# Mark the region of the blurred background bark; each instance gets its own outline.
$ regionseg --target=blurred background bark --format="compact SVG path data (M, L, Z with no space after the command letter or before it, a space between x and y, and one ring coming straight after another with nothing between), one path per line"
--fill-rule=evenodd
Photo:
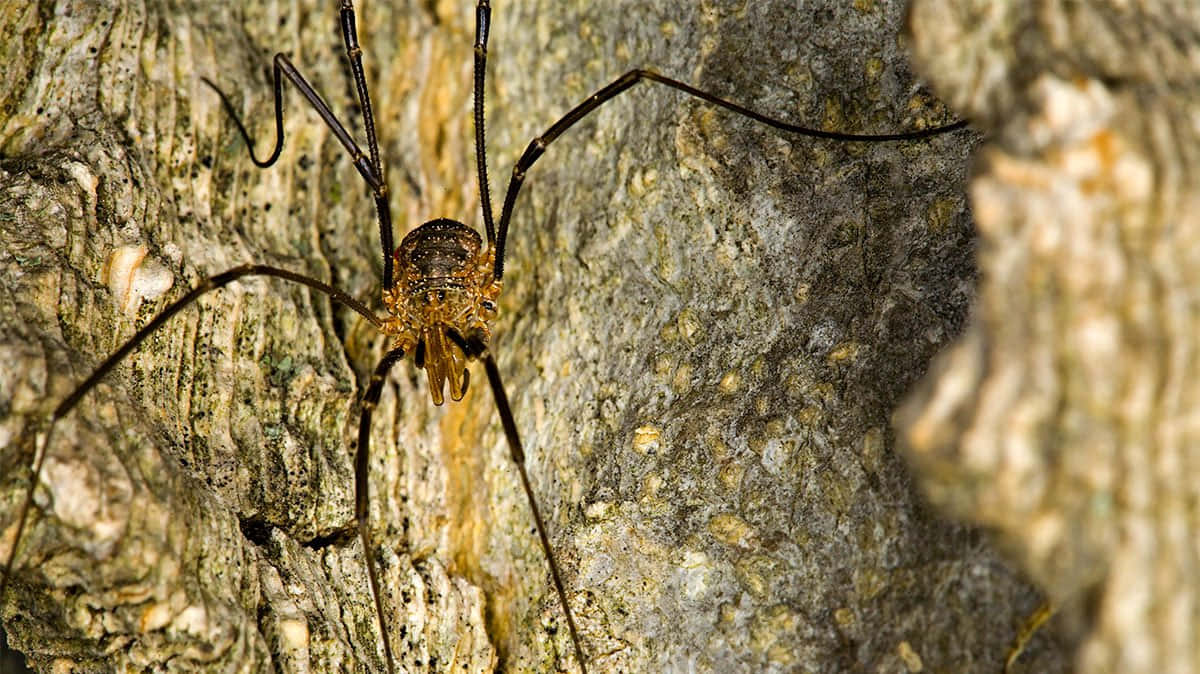
M1197 242L1197 52L1200 12L1194 5L1171 3L1010 3L922 0L911 8L914 58L942 96L989 135L975 168L971 191L980 237L980 292L973 324L901 413L898 426L931 500L957 517L989 527L1061 610L1057 628L1084 635L1075 663L1086 672L1180 672L1200 670L1200 607L1196 588L1198 508L1197 339L1200 246Z

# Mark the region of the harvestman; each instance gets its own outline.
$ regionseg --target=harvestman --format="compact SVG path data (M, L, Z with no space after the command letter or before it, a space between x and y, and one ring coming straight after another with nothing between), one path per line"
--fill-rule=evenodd
M317 112L346 151L374 197L383 256L382 300L388 315L381 317L352 296L319 280L279 268L257 264L244 264L210 277L163 310L106 359L54 409L19 516L16 534L0 582L0 601L4 597L37 484L49 452L55 423L69 413L98 382L164 323L202 295L246 276L269 276L304 285L352 309L393 340L391 346L374 369L362 400L355 468L355 520L364 551L388 670L396 670L382 605L376 563L368 538L368 448L372 415L391 367L411 353L416 368L425 369L434 405L443 405L446 386L453 401L461 400L469 385L468 361L482 360L510 451L529 504L580 670L586 672L586 655L524 463L524 453L497 365L490 351L489 323L497 314L497 298L501 293L506 239L515 202L527 172L553 141L596 109L642 81L660 84L786 133L844 142L870 142L916 140L961 129L966 121L913 132L875 135L848 134L805 128L770 118L650 70L630 70L576 106L529 143L514 167L502 204L498 226L493 217L484 144L484 82L491 11L489 0L477 0L474 51L474 112L477 173L486 243L472 227L444 217L428 221L406 235L394 250L387 180L380 154L357 34L355 12L351 0L340 1L341 32L363 118L367 142L366 154L286 55L277 52L272 63L276 140L270 156L260 160L254 153L254 143L227 96L210 80L202 78L218 95L248 147L252 161L260 168L270 168L280 157L283 141L283 80L290 82Z

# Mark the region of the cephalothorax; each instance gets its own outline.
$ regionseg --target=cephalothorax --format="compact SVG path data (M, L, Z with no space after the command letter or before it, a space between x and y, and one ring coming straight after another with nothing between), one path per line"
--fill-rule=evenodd
M442 405L447 387L452 400L461 400L469 386L468 361L482 360L512 458L520 477L566 624L578 668L586 672L588 652L575 624L560 572L524 466L524 452L496 363L490 351L491 335L488 322L496 316L503 275L505 243L515 203L528 170L557 138L598 108L643 81L656 83L787 133L848 142L915 140L963 128L962 122L910 133L857 135L811 129L776 120L647 69L630 70L579 103L529 143L512 170L498 219L493 218L484 147L484 78L491 11L488 0L477 0L474 53L475 144L484 236L457 220L433 219L407 234L394 250L387 179L379 151L351 0L340 0L341 34L363 116L367 148L365 152L283 52L274 56L275 150L265 159L257 159L250 136L225 94L208 79L249 147L253 162L264 169L277 161L283 141L283 84L286 80L310 103L348 154L375 199L383 258L382 300L388 315L381 317L357 299L317 279L268 265L246 264L212 275L165 308L109 356L54 409L22 508L0 586L1 602L17 558L23 531L47 455L53 452L53 424L71 411L99 381L167 320L208 292L247 276L268 276L304 285L354 310L391 339L388 350L376 366L363 393L355 465L355 517L370 580L382 645L389 671L396 669L381 597L374 544L368 534L368 455L372 415L391 367L411 353L417 367L426 369L432 402Z

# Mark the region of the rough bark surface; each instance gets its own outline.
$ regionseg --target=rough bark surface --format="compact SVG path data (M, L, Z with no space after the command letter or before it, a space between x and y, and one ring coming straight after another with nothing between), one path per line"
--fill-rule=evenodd
M532 171L513 223L506 291L494 343L594 671L997 671L1017 627L1040 598L974 531L939 520L920 500L895 452L888 421L898 399L965 324L974 290L974 237L963 194L970 132L918 143L863 147L791 138L644 84L565 134ZM248 281L211 295L164 327L59 425L2 619L10 641L40 670L77 662L80 670L149 669L383 671L382 651L358 541L329 538L353 517L352 443L362 382L385 345L361 320L308 291L272 281ZM343 66L335 3L92 3L5 3L0 78L0 350L0 553L7 553L36 435L56 402L156 311L207 275L253 260L323 277L372 304L379 291L378 235L363 183L313 111L288 90L284 155L274 169L256 170L202 74L233 93L264 153L271 139L268 57L284 50L362 137ZM915 85L898 38L903 15L889 3L545 2L496 3L489 80L493 192L500 193L516 154L562 112L630 67L651 66L782 119L851 132L887 132L937 123L953 117ZM574 671L574 657L482 374L465 402L434 409L423 381L405 364L391 380L376 415L371 458L372 520L394 650L404 671ZM478 226L469 107L473 7L459 2L361 3L358 21L390 173L397 236L427 219L447 215ZM1065 669L1061 645L1043 634L1022 663L1034 672Z
M899 429L931 499L958 517L992 528L1063 613L1060 626L1082 635L1076 666L1087 672L1186 672L1200 670L1200 597L1197 593L1200 468L1198 462L1197 324L1200 263L1198 189L1197 50L1200 45L1200 10L1190 3L1007 3L923 0L913 3L914 55L942 95L990 136L977 162L970 191L981 237L979 302L972 325L901 412Z

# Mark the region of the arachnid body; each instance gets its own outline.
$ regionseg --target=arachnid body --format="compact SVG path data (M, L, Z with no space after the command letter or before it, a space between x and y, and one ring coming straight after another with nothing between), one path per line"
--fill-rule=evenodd
M961 195L964 135L885 148L788 137L662 88L642 85L577 125L533 169L517 206L494 345L529 456L527 461L594 671L756 668L839 670L852 663L1002 661L1013 619L1037 599L966 533L927 520L891 450L886 416L897 396L964 320L971 285L971 235ZM338 533L353 519L352 450L358 397L386 343L352 313L301 287L254 279L212 294L157 333L62 423L24 548L42 567L19 564L22 588L2 609L35 655L159 662L178 657L195 667L241 662L384 669L360 545ZM226 8L203 3L187 15L80 7L68 16L23 15L32 41L50 24L85 37L57 63L65 71L101 52L92 86L104 123L91 123L86 99L23 99L4 127L6 290L4 336L8 447L142 321L204 276L249 261L297 269L367 299L379 292L378 243L370 201L346 154L294 90L287 93L285 154L270 171L254 169L217 99L197 78L211 75L240 107L260 147L269 144L270 95L258 68L282 48L339 111L350 107L332 2ZM497 4L489 76L493 191L525 144L571 106L627 69L646 65L785 120L869 134L946 120L912 85L894 38L900 20L894 8L694 7L571 7ZM403 365L383 392L371 440L371 525L398 666L414 669L573 669L570 643L487 392L471 385L463 403L432 411L427 385ZM479 225L470 140L470 2L443 8L360 6L359 23L390 180L396 234L441 215ZM5 527L25 490L18 452L3 454Z

